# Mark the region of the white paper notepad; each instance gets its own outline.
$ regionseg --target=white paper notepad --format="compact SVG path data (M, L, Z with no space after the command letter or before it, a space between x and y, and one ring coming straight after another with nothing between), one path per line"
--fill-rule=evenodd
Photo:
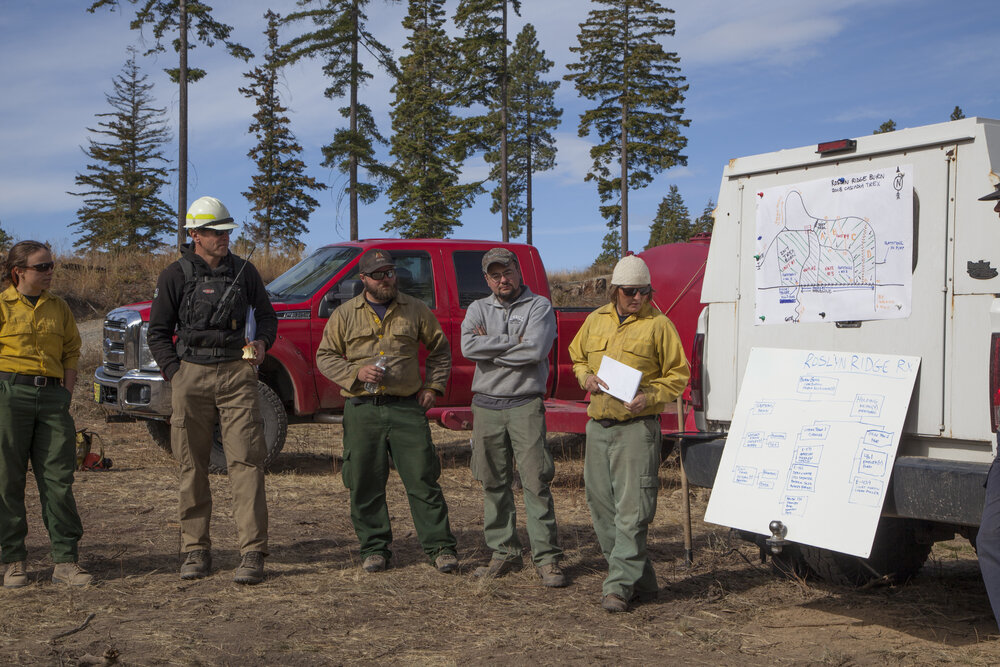
M640 371L605 355L602 360L596 376L608 385L605 392L627 403L632 401L638 389L642 376Z

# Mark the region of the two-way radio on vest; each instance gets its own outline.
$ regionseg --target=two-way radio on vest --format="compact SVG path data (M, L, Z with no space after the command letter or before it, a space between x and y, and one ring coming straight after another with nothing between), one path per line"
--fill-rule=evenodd
M228 286L221 298L215 311L209 321L209 325L214 328L218 327L225 321L229 319L232 306L232 302L235 297L234 289L236 288L240 277L256 248L254 245L248 254L239 270L235 276L232 283Z

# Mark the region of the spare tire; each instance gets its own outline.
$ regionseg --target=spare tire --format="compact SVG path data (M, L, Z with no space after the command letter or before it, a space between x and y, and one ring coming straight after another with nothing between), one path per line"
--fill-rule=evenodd
M812 571L825 580L839 585L860 586L876 579L884 578L893 583L903 583L917 574L927 559L933 544L917 541L917 520L882 517L875 535L870 557L866 559L808 545L799 545L802 558Z
M258 382L259 405L263 422L263 426L266 449L266 456L263 464L265 471L270 466L282 449L286 440L288 422L287 415L281 400L277 393L270 387L262 382ZM221 432L217 423L213 436L213 444L210 457L209 472L223 474L227 472L227 463L221 440Z

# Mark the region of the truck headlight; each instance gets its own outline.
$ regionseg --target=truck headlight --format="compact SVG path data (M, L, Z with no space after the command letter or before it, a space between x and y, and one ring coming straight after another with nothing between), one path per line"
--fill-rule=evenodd
M153 357L148 345L147 333L148 329L148 323L143 323L140 330L139 343L139 366L141 370L148 371L159 371L158 365Z

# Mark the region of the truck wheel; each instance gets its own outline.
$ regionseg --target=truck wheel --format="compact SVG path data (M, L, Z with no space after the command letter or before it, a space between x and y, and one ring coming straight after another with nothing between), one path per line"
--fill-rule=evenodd
M267 453L263 464L266 471L283 448L286 438L288 422L285 410L280 398L274 390L262 382L258 382L259 404L263 421L263 428ZM218 424L214 433L209 468L209 472L223 474L227 472L227 464L221 440L221 433Z
M168 422L159 420L147 419L145 422L147 429L155 444L168 455L172 457L171 436L171 429Z
M870 557L866 559L807 545L799 545L804 561L820 578L839 585L859 586L876 579L886 578L893 583L903 583L916 575L928 557L932 547L930 543L925 544L917 541L915 531L916 521L885 517L880 520Z

